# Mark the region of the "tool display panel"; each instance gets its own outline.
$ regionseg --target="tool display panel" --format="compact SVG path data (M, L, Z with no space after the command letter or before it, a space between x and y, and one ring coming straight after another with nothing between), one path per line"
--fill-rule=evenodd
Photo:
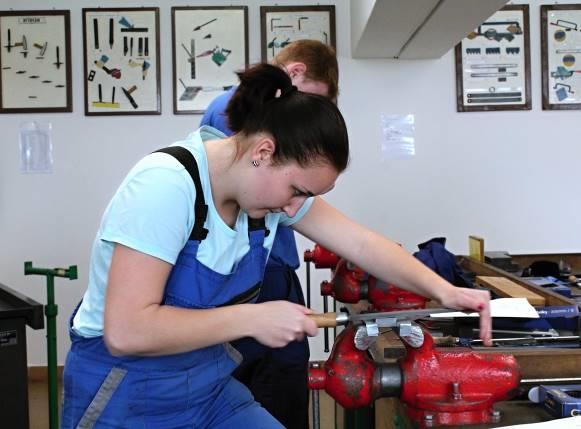
M28 429L29 425L28 394L28 376L26 338L26 324L33 329L44 329L43 305L0 283L0 378L1 382L0 397L0 415L2 427L17 429Z
M581 4L569 4L567 5L541 5L541 41L542 75L543 110L558 110L581 109L581 62L576 60L581 60Z
M463 39L455 48L457 101L457 112L504 110L531 110L530 66L529 5L510 5L499 10Z
M335 20L335 6L261 6L260 10L261 20L261 47L262 61L270 61L286 46L296 40L305 39L318 40L336 49Z
M0 11L0 113L72 112L72 105L70 26L70 11L64 10L12 11Z
M161 114L161 105L159 43L159 8L127 8L95 9L83 8L84 79L85 97L85 115L126 115Z
M172 7L173 80L173 98L174 114L188 114L203 113L212 100L239 83L235 72L246 68L249 62L248 39L248 10L247 6L213 7Z

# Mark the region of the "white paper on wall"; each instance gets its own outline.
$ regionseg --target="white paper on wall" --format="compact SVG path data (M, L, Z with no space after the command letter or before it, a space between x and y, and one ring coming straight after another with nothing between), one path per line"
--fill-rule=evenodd
M396 114L381 114L382 137L381 149L383 160L399 160L412 158L415 154L415 119L413 114L400 115Z
M50 174L53 170L52 141L51 136L52 124L50 123L44 128L40 127L36 122L28 122L21 125L19 133L20 163L20 171L24 174Z

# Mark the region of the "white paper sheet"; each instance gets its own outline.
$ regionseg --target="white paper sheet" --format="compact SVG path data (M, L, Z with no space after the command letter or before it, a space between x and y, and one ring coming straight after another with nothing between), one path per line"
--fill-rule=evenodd
M538 313L526 298L500 298L491 301L491 313L492 317L502 317L525 318L539 318ZM438 313L430 315L430 317L435 318L471 317L479 317L479 313L469 313L457 311L459 312Z
M515 425L499 427L496 429L581 429L581 416L552 420L544 422L529 424Z

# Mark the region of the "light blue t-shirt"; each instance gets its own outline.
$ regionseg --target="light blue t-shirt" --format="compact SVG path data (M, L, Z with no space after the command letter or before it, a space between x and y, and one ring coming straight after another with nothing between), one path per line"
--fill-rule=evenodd
M188 172L174 157L163 153L155 153L147 156L137 163L127 175L110 202L104 214L92 248L88 288L73 322L73 328L79 334L86 337L100 336L103 332L103 320L105 296L108 276L114 245L118 243L167 262L173 265L185 245L193 227L195 217L194 206L196 191ZM227 274L236 270L236 265L249 250L248 229L248 216L243 211L239 213L234 229L230 228L219 215L213 202L207 160L203 142L226 137L220 132L210 127L202 127L183 141L175 143L191 151L197 162L206 203L208 207L208 215L204 225L209 231L207 238L201 242L197 256L198 261L220 274ZM290 218L283 213L268 213L265 219L266 226L271 232L264 242L264 247L270 252L278 224L289 226L301 219L313 203L310 197L294 217Z

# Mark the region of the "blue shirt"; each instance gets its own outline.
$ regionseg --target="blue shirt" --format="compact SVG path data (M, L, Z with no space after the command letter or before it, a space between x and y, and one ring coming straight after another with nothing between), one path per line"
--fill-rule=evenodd
M87 337L102 336L104 304L108 277L114 245L118 243L167 262L173 265L188 239L195 220L194 204L196 195L195 187L187 171L175 158L163 153L153 153L139 161L128 174L111 200L103 216L99 230L93 244L89 273L89 284L81 305L73 320L73 327L78 334ZM248 215L241 211L233 228L229 227L219 215L213 201L207 162L203 141L224 138L223 134L209 127L203 127L183 141L175 143L190 150L197 161L204 195L208 208L208 215L204 225L209 231L207 238L200 243L197 258L200 262L214 271L225 274L235 271L236 265L249 250L248 227ZM270 251L279 224L289 226L301 219L312 203L312 198L307 200L296 215L290 219L285 213L268 213L265 219L266 227L273 232L265 239L264 247Z
M268 266L287 266L296 270L300 264L294 233L291 228L284 227L280 227L277 231L274 243L270 255ZM214 99L207 108L199 126L208 125L223 132L225 135L229 136L233 134L231 129L227 125L227 118L225 112L228 103L236 90L236 87L234 87Z

